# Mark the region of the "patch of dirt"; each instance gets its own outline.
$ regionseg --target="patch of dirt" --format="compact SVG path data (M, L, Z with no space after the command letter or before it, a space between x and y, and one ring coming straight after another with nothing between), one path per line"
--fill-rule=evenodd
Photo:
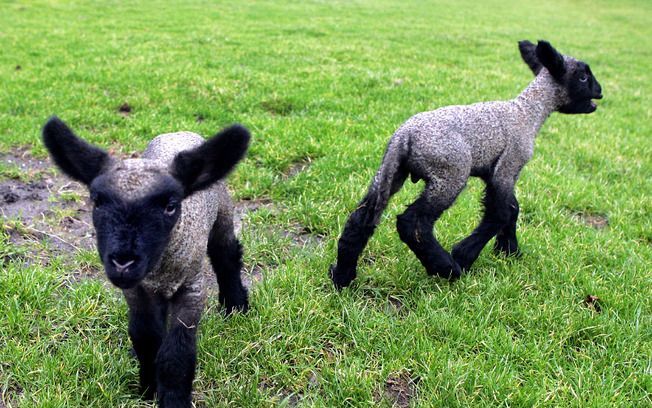
M410 406L410 402L416 395L417 388L416 387L417 380L413 380L407 372L402 372L400 373L394 373L387 378L384 389L384 398L389 401L392 405L394 407L406 408Z
M4 408L7 406L11 407L16 405L13 403L18 400L24 392L22 387L16 383L10 380L8 387L5 392L0 391L0 408Z
M593 228L598 229L603 229L608 226L609 222L608 223L608 218L606 215L602 214L586 212L577 212L574 214L574 218L587 225Z
M306 170L312 163L312 157L305 157L291 164L283 173L283 180L287 180L294 177L300 173Z
M402 315L407 313L407 309L402 301L398 298L394 296L390 295L387 300L386 307L385 306L386 313L394 315Z
M87 195L85 187L61 175L55 175L51 170L54 166L48 159L42 160L35 158L25 151L19 149L0 155L0 161L19 168L23 174L20 179L0 179L0 212L3 217L2 228L9 233L11 241L17 244L26 244L30 241L47 241L53 251L59 253L64 253L80 249L92 249L95 241L91 221L90 206L81 198Z
M600 305L600 298L594 295L587 295L585 299L584 300L584 305L588 308L598 313L600 313L602 309Z
M268 112L274 115L286 116L292 113L295 109L291 101L281 98L271 98L273 99L266 100L260 103L261 107Z
M238 236L240 235L245 217L249 213L254 212L261 208L274 209L275 207L271 200L267 199L261 199L259 200L242 200L234 203L234 225L235 235Z
M302 226L298 224L294 224L291 230L284 230L281 232L283 236L291 240L293 245L303 248L307 246L317 246L323 243L324 237L321 235L313 233L308 227Z
M258 385L259 390L263 391L264 393L273 394L272 397L275 403L282 406L295 407L299 405L304 395L300 393L294 393L285 388L279 387L275 384L273 380L267 377L262 377Z
M129 116L132 111L132 107L127 103L126 102L124 103L118 107L118 113L121 115L126 117Z

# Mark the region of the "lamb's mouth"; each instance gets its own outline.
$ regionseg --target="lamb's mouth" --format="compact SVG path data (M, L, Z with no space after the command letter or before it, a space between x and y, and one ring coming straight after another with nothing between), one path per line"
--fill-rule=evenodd
M598 100L603 98L603 96L604 95L600 94L594 97L589 100L591 108L595 110L596 108L597 110L597 105L593 99L598 99Z

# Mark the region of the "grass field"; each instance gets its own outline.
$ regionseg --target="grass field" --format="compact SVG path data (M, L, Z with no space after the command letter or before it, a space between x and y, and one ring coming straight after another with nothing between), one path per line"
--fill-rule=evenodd
M648 407L652 402L652 23L652 4L648 1L466 1L362 1L261 2L19 2L0 1L0 150L5 158L28 149L36 159L46 156L38 135L48 115L57 114L90 141L123 155L139 150L156 134L183 129L207 135L232 122L248 125L254 136L250 154L229 179L235 198L261 206L247 213L242 235L247 268L263 275L251 292L251 312L224 320L215 296L201 322L194 399L196 406L463 406ZM498 258L486 247L471 272L454 284L428 276L395 232L395 218L423 187L410 183L394 197L362 258L357 281L338 294L327 277L328 265L334 261L337 239L346 219L364 193L393 131L412 114L446 105L515 97L533 77L518 55L517 40L548 39L559 50L589 62L606 95L593 115L551 115L538 137L534 158L523 171L516 191L522 206L519 228L523 257L517 260ZM18 217L3 217L0 237L0 407L66 407L151 406L137 397L137 362L130 355L125 304L119 291L105 282L94 249L57 251L50 239L26 239L34 227ZM479 220L481 184L474 180L437 225L437 234L446 249L468 234ZM0 164L0 182L23 183L54 174L46 167L29 174L6 158ZM51 200L84 201L84 193L71 193ZM69 214L63 210L47 215L54 225Z

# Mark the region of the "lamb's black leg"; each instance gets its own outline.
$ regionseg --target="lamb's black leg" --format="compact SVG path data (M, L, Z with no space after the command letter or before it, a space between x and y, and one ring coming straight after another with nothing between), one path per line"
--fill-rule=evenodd
M365 248L377 225L383 212L392 196L401 189L408 175L408 171L403 166L399 165L390 172L381 167L367 193L347 220L341 236L338 242L338 252L336 265L330 265L330 276L336 288L341 289L348 286L356 277L357 262L361 253Z
M143 290L138 287L125 292L129 308L129 327L128 331L136 354L139 361L140 381L141 391L145 399L152 399L157 388L156 383L156 371L155 358L165 335L165 321L166 307L164 301L150 298Z
M359 256L367 244L376 227L375 217L374 217L376 198L368 194L359 204L355 211L350 215L346 223L341 236L338 242L338 252L336 265L332 266L330 270L331 278L336 288L340 289L348 286L355 278L357 274L356 269Z
M452 204L452 200L448 200L444 203L434 204L427 187L422 196L409 206L405 212L397 217L397 229L401 239L415 254L425 268L429 275L434 275L453 280L461 277L461 270L451 256L439 243L433 235L433 228L435 222L446 208Z
M506 226L497 233L494 249L496 252L500 252L507 256L516 256L520 255L516 233L516 226L519 213L519 205L516 197L513 194L510 201L511 214L510 219Z
M191 407L192 393L192 384L194 377L196 362L196 327L177 325L169 331L156 357L159 407L164 408Z
M485 208L483 217L480 223L472 233L466 238L454 246L452 253L453 257L463 270L468 270L475 261L486 244L492 238L500 231L507 226L512 218L513 209L510 205L513 194L513 189L508 190L497 186L494 183L488 182L485 190L484 205Z
M192 394L192 384L194 379L196 363L196 335L200 317L204 306L204 297L203 288L198 288L194 285L189 287L182 287L171 301L171 311L169 319L169 332L163 341L156 357L157 394L159 407L164 408L191 408Z
M215 222L210 234L208 242L207 250L211 263L216 275L219 288L219 302L225 306L227 315L236 310L244 312L248 311L248 296L247 291L242 282L241 274L242 266L242 247L233 232L233 223L231 214L220 214Z

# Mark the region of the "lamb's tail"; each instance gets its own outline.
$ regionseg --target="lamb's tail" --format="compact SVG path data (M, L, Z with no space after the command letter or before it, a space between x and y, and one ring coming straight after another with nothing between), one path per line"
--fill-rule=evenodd
M365 207L367 208L364 224L376 226L392 195L398 191L402 186L408 174L406 163L408 152L406 144L402 138L397 137L393 137L390 141L385 152L382 162L372 181L365 196L358 206L358 208Z
M365 196L360 202L348 219L338 243L338 254L337 265L331 268L331 277L337 288L346 287L356 277L356 267L358 258L374 231L388 203L391 196L401 188L408 174L406 167L406 162L408 154L407 143L401 138L396 135L390 140L381 164Z

